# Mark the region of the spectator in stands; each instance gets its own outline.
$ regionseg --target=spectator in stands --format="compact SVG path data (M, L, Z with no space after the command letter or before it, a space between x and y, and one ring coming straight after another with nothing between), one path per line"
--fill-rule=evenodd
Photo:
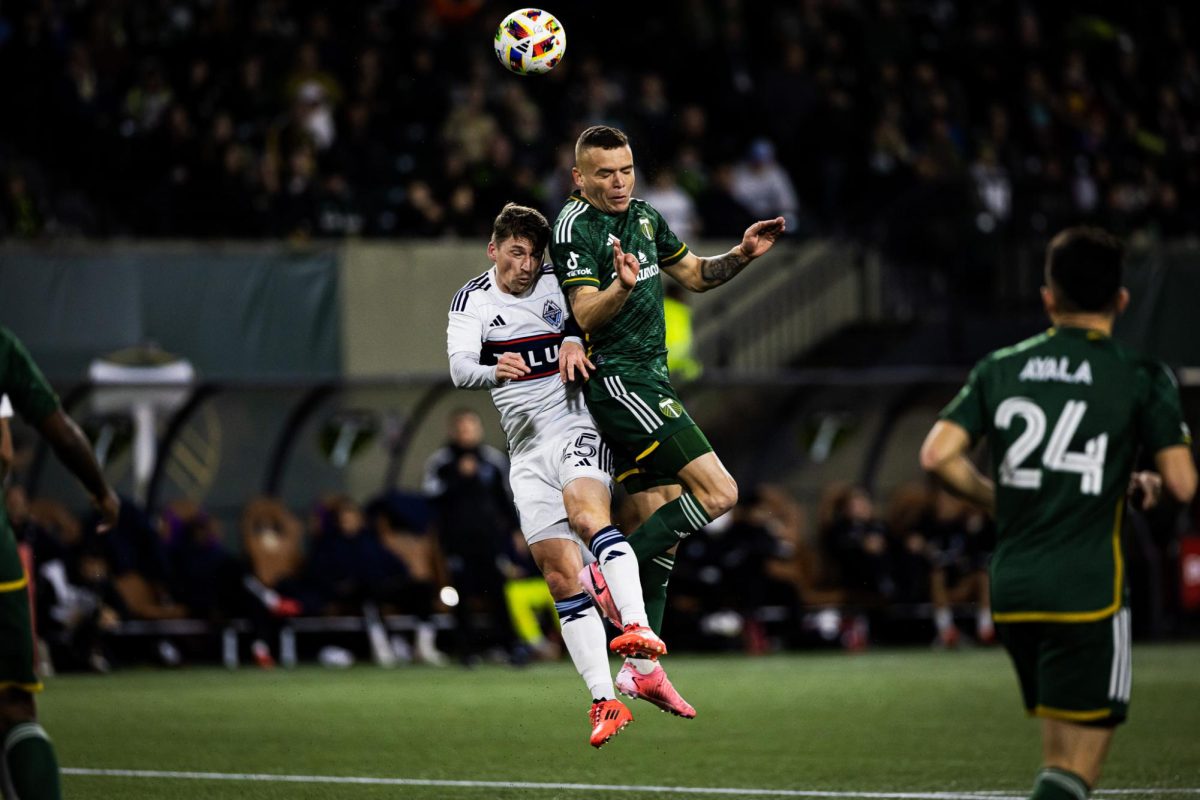
M705 235L711 237L730 237L742 232L756 219L736 197L734 193L734 169L732 165L723 163L715 167L710 181L701 192L697 204L701 219L701 227Z
M449 441L430 456L425 465L424 491L434 510L434 525L459 602L456 607L457 655L464 664L474 664L482 648L484 635L474 624L474 606L480 606L490 620L488 636L498 646L511 647L514 636L504 603L504 574L502 570L510 538L520 527L508 488L508 461L502 453L483 442L483 425L477 413L466 409L457 409L448 418Z
M783 215L790 231L800 231L802 221L799 214L799 205L794 185L786 172L775 159L775 149L773 144L765 138L758 138L751 143L745 160L734 168L732 179L732 195L756 218L763 218L771 214Z
M674 173L670 167L661 167L655 174L648 188L643 190L642 196L645 201L660 211L670 228L680 240L686 242L694 240L699 227L699 220L694 200L678 184Z

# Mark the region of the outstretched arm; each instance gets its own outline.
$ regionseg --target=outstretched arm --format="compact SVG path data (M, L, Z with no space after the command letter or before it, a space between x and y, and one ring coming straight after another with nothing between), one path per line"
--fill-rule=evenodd
M927 436L920 451L920 464L925 471L935 475L944 482L951 491L981 507L989 513L995 513L995 488L993 482L982 475L968 457L967 452L970 446L970 435L962 426L947 420L938 420Z
M675 264L662 268L665 272L691 291L702 292L716 287L730 280L755 259L765 254L786 230L784 218L778 217L772 220L759 221L746 230L741 243L723 255L711 257L699 257L690 252Z
M116 523L119 512L119 499L107 482L100 467L96 461L89 441L73 420L59 408L47 417L40 425L40 432L51 445L59 459L75 475L92 497L92 501L102 516L101 530L106 530Z

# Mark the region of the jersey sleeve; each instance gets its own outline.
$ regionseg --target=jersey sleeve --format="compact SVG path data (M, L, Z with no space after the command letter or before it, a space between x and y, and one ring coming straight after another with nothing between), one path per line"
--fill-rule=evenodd
M452 306L448 314L447 337L447 351L452 379L457 388L492 388L497 385L494 367L479 364L483 338L483 325L475 305L469 298Z
M952 400L939 412L939 418L957 424L967 431L973 443L984 434L987 416L984 405L983 382L986 369L986 362L981 361L972 370L966 383Z
M27 423L37 426L60 407L59 399L21 342L7 329L0 328L0 392L7 394L13 408Z
M656 223L655 228L655 243L658 255L658 262L661 267L669 267L679 262L689 251L688 246L679 239L670 228L666 220L659 212L655 210Z
M1183 417L1178 385L1173 375L1164 365L1150 362L1147 366L1148 379L1146 396L1140 406L1138 423L1143 444L1153 453L1168 447L1180 445L1189 446L1192 440L1189 429Z
M589 286L600 287L603 266L597 258L595 245L590 239L586 221L582 219L583 213L573 213L567 211L560 218L554 227L551 240L550 255L555 268L555 274L561 287L565 289L575 286Z

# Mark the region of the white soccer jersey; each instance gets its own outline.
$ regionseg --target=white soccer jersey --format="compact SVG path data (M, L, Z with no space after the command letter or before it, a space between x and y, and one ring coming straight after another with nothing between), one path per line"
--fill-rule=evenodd
M555 433L580 425L594 426L579 387L562 384L558 372L558 356L569 309L550 265L543 267L540 275L523 297L502 292L497 285L496 267L467 283L455 296L448 314L447 349L455 385L461 388L487 388L500 415L513 461L536 446L549 433ZM517 380L498 383L493 375L498 356L509 351L519 353L532 372Z

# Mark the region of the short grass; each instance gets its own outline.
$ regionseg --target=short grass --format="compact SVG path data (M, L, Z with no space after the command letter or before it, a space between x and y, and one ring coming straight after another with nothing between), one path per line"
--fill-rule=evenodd
M1002 651L991 649L954 653L883 651L864 654L796 654L767 657L674 657L669 661L675 685L700 709L698 719L686 722L630 700L637 721L599 753L587 746L586 694L569 664L540 665L522 670L489 666L471 671L417 667L387 671L365 666L341 672L309 667L290 672L243 670L130 671L104 677L66 676L51 681L41 702L42 718L66 767L500 781L879 792L1005 790L1020 795L1030 784L1039 762L1038 726L1020 710L1015 679ZM1136 647L1132 720L1120 730L1106 772L1103 788L1200 788L1200 645ZM591 790L341 785L69 776L63 780L69 798L418 798L485 800L686 797L666 792L612 793Z

